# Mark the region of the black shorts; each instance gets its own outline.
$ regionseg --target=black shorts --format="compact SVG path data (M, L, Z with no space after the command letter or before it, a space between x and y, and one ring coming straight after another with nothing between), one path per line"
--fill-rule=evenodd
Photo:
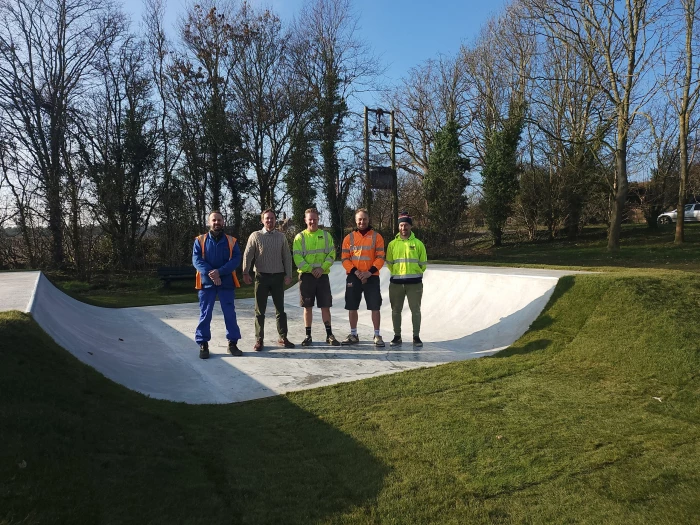
M373 275L369 277L366 283L362 284L361 280L353 273L347 275L346 281L345 306L345 310L358 310L359 308L362 296L364 294L367 310L373 311L380 310L382 303L382 298L380 288L379 275Z
M332 296L328 274L323 275L317 279L310 273L301 273L299 286L300 294L300 305L303 307L313 307L316 301L319 308L328 308L332 306Z

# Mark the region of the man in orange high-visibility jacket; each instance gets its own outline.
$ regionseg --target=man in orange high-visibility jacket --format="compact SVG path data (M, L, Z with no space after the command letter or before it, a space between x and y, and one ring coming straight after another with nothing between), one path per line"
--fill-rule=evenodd
M224 234L224 218L219 211L211 211L208 220L210 231L194 240L192 262L197 271L196 287L199 291L200 318L195 333L195 340L200 347L199 357L206 360L209 356L209 342L211 338L210 327L215 300L218 296L225 322L229 353L234 356L243 355L236 345L241 336L237 321L234 303L235 295L235 288L239 286L235 271L241 261L241 251L235 238Z
M345 340L340 343L344 345L351 345L359 342L359 338L357 333L358 311L363 293L367 309L371 311L371 315L374 328L374 336L373 340L376 347L384 347L385 345L380 334L380 310L382 301L379 278L379 271L384 264L385 258L384 240L380 234L373 230L369 222L369 215L367 209L361 208L355 212L355 218L357 229L346 236L343 242L341 260L347 274L346 280L345 307L349 312L349 320L351 331Z

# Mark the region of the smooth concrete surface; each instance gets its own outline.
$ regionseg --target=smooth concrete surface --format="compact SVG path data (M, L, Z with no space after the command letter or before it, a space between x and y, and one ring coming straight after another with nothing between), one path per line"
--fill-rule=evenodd
M227 403L247 400L491 354L510 345L522 335L546 305L559 278L572 272L527 269L429 265L424 278L421 337L425 343L421 349L411 345L411 315L406 303L403 314L403 346L395 348L388 346L393 334L388 296L389 274L385 268L381 273L383 299L381 331L386 343L386 348L374 348L370 313L361 305L358 329L361 343L350 347L327 346L319 309L314 309L313 346L304 348L299 344L304 337L303 310L298 305L298 286L293 286L285 294L290 339L298 346L288 350L278 346L273 304L268 303L264 352L254 352L254 307L252 299L236 300L236 308L243 339L238 343L245 356L232 358L227 352L223 318L217 305L212 323L211 358L200 361L194 338L199 312L197 303L122 309L97 308L77 301L60 292L40 272L0 273L0 310L16 309L30 312L42 328L59 344L109 378L130 388L155 398L192 403ZM332 311L333 332L340 341L349 333L347 313L344 309L345 274L341 264L335 263L330 274L334 301Z

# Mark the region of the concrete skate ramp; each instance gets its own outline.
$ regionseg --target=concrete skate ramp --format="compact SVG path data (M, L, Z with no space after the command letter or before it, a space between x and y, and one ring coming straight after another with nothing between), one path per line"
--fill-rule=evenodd
M406 303L403 314L403 347L390 348L388 342L393 335L388 295L389 273L382 269L382 333L387 343L386 348L375 348L371 341L373 333L369 312L361 305L359 327L360 344L349 347L332 347L325 344L325 334L319 313L315 309L311 348L298 345L304 336L302 310L298 305L298 289L295 285L285 293L290 338L298 347L290 350L278 347L273 304L268 302L265 351L254 353L254 307L252 299L236 300L236 308L243 338L238 345L245 353L242 358L227 355L223 318L217 306L212 324L211 358L200 361L193 334L200 314L196 303L123 309L98 308L76 301L55 288L41 273L29 272L0 274L0 309L18 309L30 312L41 327L59 344L109 378L130 388L155 398L192 403L224 403L241 401L491 354L510 345L522 335L546 305L560 276L574 272L437 265L429 265L424 278L421 337L425 344L423 348L414 348L411 343L411 315ZM333 332L342 340L349 330L344 304L345 274L341 264L335 263L330 275L334 301L332 312Z

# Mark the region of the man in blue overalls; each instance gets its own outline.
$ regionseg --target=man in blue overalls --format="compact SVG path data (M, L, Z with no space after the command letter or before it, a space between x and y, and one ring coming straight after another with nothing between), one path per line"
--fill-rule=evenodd
M196 287L199 291L200 319L195 332L195 340L200 347L199 357L206 360L209 356L209 342L211 338L210 327L215 300L218 296L225 322L229 353L234 356L241 356L242 352L236 345L241 336L234 307L235 288L239 286L235 271L241 261L241 252L236 239L224 233L224 218L220 212L212 211L208 217L209 232L196 238L194 243L192 260L197 272Z

